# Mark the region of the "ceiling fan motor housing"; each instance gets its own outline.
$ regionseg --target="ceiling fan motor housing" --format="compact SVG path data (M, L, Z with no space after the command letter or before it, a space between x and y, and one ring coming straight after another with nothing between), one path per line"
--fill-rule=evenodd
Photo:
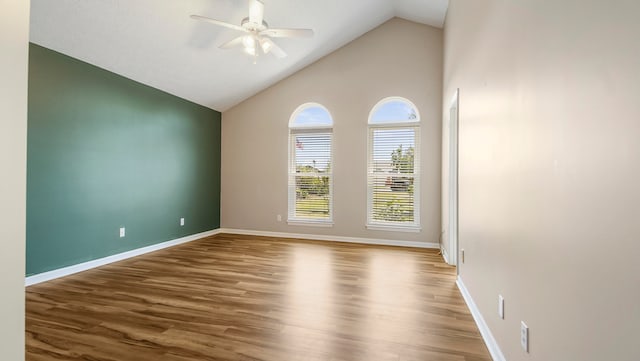
M260 32L265 30L268 28L268 24L263 20L261 24L254 23L250 21L249 17L246 17L242 20L241 25L242 27L252 32Z

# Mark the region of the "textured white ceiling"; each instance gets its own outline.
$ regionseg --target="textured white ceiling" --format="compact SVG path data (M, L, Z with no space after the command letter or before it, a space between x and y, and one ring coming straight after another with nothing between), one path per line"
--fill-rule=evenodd
M32 42L84 61L142 83L219 111L224 111L344 45L395 16L441 28L449 0L265 0L265 19L271 27L313 28L315 36L309 39L274 39L289 55L285 60L269 56L260 57L254 66L252 58L239 49L220 50L217 46L237 36L238 32L190 19L189 14L197 14L237 24L248 15L248 0L243 0L32 0L30 38Z

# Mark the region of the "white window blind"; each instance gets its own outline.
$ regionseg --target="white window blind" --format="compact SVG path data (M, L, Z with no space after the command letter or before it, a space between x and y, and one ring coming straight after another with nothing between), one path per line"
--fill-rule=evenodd
M319 109L323 112L318 111L318 105L311 108L305 108L301 111L294 112L295 117L290 124L289 141L290 156L288 180L289 194L289 207L288 222L293 223L307 223L321 225L330 225L332 221L332 141L331 118L323 107Z
M419 230L419 199L420 183L419 160L419 131L417 109L403 102L402 117L392 114L399 109L398 99L393 98L393 104L397 109L381 106L375 107L370 118L369 137L369 154L367 183L368 193L367 224L369 228L397 228L401 230ZM386 115L379 112L386 112L390 120L376 121Z

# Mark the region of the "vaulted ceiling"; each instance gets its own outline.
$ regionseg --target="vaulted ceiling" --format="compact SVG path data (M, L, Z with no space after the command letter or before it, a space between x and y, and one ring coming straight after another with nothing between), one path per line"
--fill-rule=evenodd
M210 108L224 111L330 53L395 16L437 27L442 27L449 0L265 0L265 19L272 28L312 28L316 35L312 38L275 40L289 55L282 60L272 56L261 56L254 65L253 59L239 49L223 50L217 46L239 35L236 31L193 20L188 15L197 14L236 24L248 15L248 0L63 0L59 1L31 0L31 41L35 43Z

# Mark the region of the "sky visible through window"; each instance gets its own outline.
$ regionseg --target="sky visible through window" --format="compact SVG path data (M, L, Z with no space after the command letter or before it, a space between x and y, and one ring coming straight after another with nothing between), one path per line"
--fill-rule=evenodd
M370 123L371 124L407 123L405 122L417 121L417 113L413 107L406 102L399 100L391 100L384 103L376 109L375 113L371 116Z
M323 127L332 126L333 122L330 115L327 110L317 106L312 106L302 110L297 114L295 119L292 125L293 128L300 127L308 128L311 127Z

